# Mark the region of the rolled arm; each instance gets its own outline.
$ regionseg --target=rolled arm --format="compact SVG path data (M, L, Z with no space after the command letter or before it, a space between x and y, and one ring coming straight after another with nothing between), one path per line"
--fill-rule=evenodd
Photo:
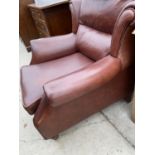
M115 24L113 33L112 37L111 50L111 55L115 57L117 57L119 51L119 47L120 48L123 37L126 31L129 26L134 26L135 14L134 8L135 6L134 0L133 2L130 2L122 11L117 19L117 20Z
M60 78L49 82L44 85L44 91L48 101L53 107L59 106L60 105L71 101L98 88L102 86L115 77L121 70L121 63L119 59L111 56L108 56L98 61L91 65L90 66L78 71L66 76Z
M71 33L70 34L64 35L53 37L48 38L44 38L33 40L32 39L30 43L31 45L32 53L32 57L31 64L35 64L40 63L51 60L59 58L73 53L76 51L75 42L76 42L76 38L75 34Z

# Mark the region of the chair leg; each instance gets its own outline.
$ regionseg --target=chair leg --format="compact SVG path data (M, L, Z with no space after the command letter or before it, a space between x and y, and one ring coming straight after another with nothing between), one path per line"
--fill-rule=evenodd
M129 95L124 98L124 100L128 103L130 103L132 99L132 94Z
M48 138L44 137L45 140L54 139L52 140L57 140L59 137L59 135L55 135L57 136L53 136L52 138Z
M59 137L59 135L55 135L57 136L52 137L52 139L57 140Z

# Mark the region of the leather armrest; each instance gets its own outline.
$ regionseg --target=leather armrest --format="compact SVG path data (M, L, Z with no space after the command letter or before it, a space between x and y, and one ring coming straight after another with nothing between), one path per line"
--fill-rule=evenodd
M113 33L112 37L111 50L111 55L115 57L117 57L119 51L120 45L121 47L121 42L126 31L128 27L133 25L135 16L134 10L134 6L135 6L134 2L132 2L128 4L123 11L122 11L117 19L116 23L115 24Z
M76 39L76 35L72 33L69 34L65 35L64 35L53 37L48 38L44 38L32 40L31 41L32 57L31 64L35 64L44 62L55 59L71 54L75 52L76 50L75 45Z
M109 81L113 79L121 70L121 64L120 59L116 58L113 57L109 55L89 66L85 68L75 72L68 75L49 82L44 85L44 91L48 101L53 107L69 102L83 95L100 87L105 84Z

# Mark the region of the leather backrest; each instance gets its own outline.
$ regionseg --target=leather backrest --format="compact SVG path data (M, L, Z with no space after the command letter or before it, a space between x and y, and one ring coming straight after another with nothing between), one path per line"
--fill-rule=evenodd
M78 28L79 22L79 17L81 5L81 0L72 0L70 4L70 8L72 17L72 32L75 33L76 33Z
M130 1L133 1L131 0L72 0L72 2L70 6L72 14L72 18L74 30L77 30L78 24L80 24L88 26L95 29L106 33L110 33L112 34L115 23L118 16L121 11L126 4Z
M83 25L79 25L78 31L77 34L77 47L79 51L88 57L92 59L97 61L98 60L104 57L110 53L111 37L111 35L106 33L101 32L89 27Z
M133 0L72 0L72 2L70 6L72 13L72 24L73 32L78 34L77 35L77 49L88 57L94 60L98 60L107 55L110 53L111 40L114 27L117 18L121 12L121 11L128 2Z

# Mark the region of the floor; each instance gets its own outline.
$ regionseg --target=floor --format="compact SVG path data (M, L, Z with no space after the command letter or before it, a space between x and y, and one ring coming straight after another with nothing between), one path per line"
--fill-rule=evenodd
M56 140L44 140L40 135L33 125L32 118L33 120L33 116L31 116L23 109L22 105L21 94L20 95L20 107L19 105L20 120L19 124L20 128L20 155L135 155L135 127L134 123L130 120L130 104L128 104L123 100L117 102L105 109L93 115L92 116L76 125L60 134L59 138ZM20 63L20 67L24 65L28 65L30 61L31 57L31 53L27 52L22 42L19 40Z

